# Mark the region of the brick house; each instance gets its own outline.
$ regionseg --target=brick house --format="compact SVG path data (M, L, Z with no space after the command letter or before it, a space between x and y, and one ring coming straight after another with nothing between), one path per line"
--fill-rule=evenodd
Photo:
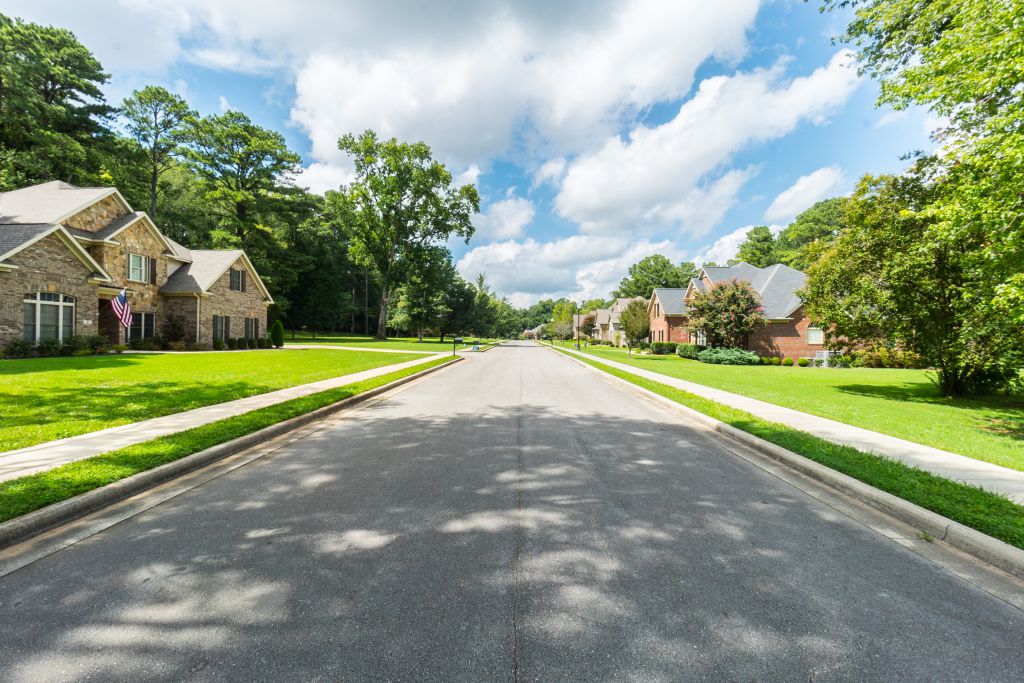
M190 250L163 235L145 212L135 211L115 188L77 188L60 180L0 194L0 346L18 338L34 342L52 338L65 339L73 335L104 335L113 343L159 335L169 316L177 316L185 328L185 340L208 343L217 338L262 336L266 327L266 309L273 300L246 254L240 250ZM131 329L122 330L108 302L126 287L134 318Z
M697 278L692 279L686 288L655 289L648 304L651 329L650 341L702 343L700 335L688 327L687 304L696 294L715 284L735 280L748 282L760 296L767 323L752 333L746 341L745 347L759 355L797 358L814 356L815 352L824 349L823 330L812 326L804 311L803 301L797 293L806 284L807 274L782 264L761 268L742 262L732 266L702 268Z
M593 315L595 319L595 328L592 338L601 340L608 341L620 346L625 346L626 341L621 329L620 318L621 313L631 301L636 300L644 301L642 297L621 297L615 299L610 308L595 309L580 315L580 320L587 315Z

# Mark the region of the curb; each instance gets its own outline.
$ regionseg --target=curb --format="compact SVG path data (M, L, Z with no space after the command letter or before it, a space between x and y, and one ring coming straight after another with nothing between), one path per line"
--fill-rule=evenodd
M797 472L833 488L918 529L986 563L1003 570L1020 579L1024 579L1024 551L974 529L820 464L800 455L755 436L590 365L572 355L559 353L580 365L620 383L686 415L710 430L732 438Z
M417 372L384 385L272 425L233 440L225 442L68 499L37 510L0 524L0 549L19 543L57 526L96 511L187 473L205 466L367 400L432 373L450 367L464 359L458 356L455 360Z

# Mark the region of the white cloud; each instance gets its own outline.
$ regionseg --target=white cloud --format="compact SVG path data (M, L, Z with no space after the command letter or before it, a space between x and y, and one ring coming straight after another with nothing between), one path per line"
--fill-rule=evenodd
M577 235L548 242L539 242L532 238L497 242L472 249L459 260L457 268L466 279L475 278L478 273L485 273L489 282L494 289L509 298L513 305L527 305L541 298L568 296L578 300L607 296L627 273L628 267L646 256L659 252L676 261L681 258L681 251L669 242L632 241L628 238L613 238L584 235Z
M476 164L471 164L464 170L453 178L453 183L456 187L460 187L464 185L476 185L482 172L480 167Z
M533 187L535 188L547 183L557 186L561 181L566 165L566 161L564 157L560 156L549 160L540 166L533 176Z
M219 98L219 108L222 113L234 109L230 103L225 96L221 95Z
M788 221L809 207L833 193L844 182L845 178L841 168L834 166L828 166L800 177L788 188L780 193L773 201L764 214L765 221Z
M503 240L522 236L525 227L531 223L535 214L535 206L530 200L514 195L514 189L509 187L509 196L505 199L492 203L486 210L474 217L473 221L477 230L476 237L481 240Z
M821 123L850 96L858 82L850 51L843 50L810 75L783 82L785 60L771 68L703 80L695 96L683 104L673 120L653 128L638 126L625 139L610 137L598 152L581 156L570 165L555 204L560 215L579 223L585 232L605 234L648 226L658 227L679 226L693 235L707 234L733 202L738 191L755 169L717 173L738 152L753 143L785 136L803 121Z
M713 244L705 247L691 259L699 265L708 262L713 262L724 266L731 259L736 257L739 247L746 239L748 232L755 226L748 225L739 228L717 239ZM770 225L771 232L776 235L784 228L779 225Z

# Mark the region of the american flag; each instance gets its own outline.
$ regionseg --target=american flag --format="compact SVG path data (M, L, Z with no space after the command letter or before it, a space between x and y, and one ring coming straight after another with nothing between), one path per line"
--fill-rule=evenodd
M119 294L115 298L111 300L111 307L115 315L124 327L128 328L132 325L133 319L131 308L126 292L126 288L123 288Z

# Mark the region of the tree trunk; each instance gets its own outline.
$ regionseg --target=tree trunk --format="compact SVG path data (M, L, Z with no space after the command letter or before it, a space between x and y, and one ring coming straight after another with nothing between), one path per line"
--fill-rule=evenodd
M418 340L421 344L423 342L424 332L423 328L419 326L418 331Z
M152 169L150 181L149 214L150 218L155 221L156 219L157 197L158 175L158 170L155 164Z
M379 311L379 319L375 339L383 341L387 339L387 329L386 329L389 298L390 293L386 286L382 286Z

